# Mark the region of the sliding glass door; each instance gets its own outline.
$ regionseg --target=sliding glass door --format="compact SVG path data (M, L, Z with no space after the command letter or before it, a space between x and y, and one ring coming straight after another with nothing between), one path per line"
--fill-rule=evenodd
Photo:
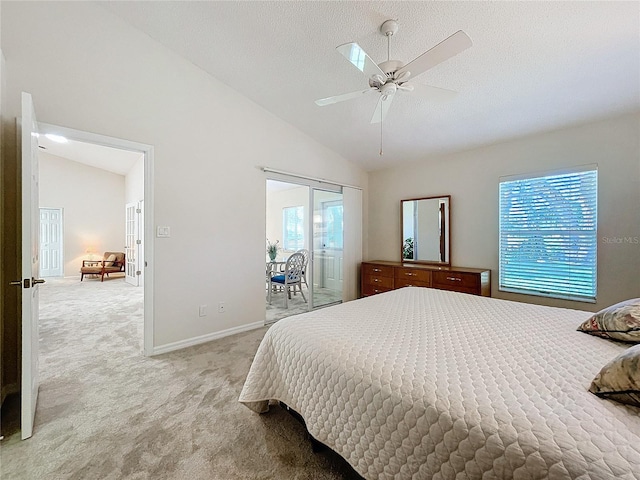
M344 301L343 287L351 283L355 284L355 277L345 280L344 254L345 248L344 219L343 187L279 175L267 180L266 219L266 242L277 246L276 256L272 260L265 253L267 300L271 289L271 303L266 300L266 323L271 323L282 318ZM308 251L308 263L305 269L305 279L285 305L283 288L271 285L270 276L285 274L287 260L295 251ZM357 297L355 290L349 299ZM358 263L358 258L354 257L351 261ZM353 229L360 226L361 220Z
M313 188L311 193L312 197L311 204L313 208L312 243L313 275L312 304L314 308L341 302L343 294L343 252L344 248L343 221L343 198L342 191L330 191Z

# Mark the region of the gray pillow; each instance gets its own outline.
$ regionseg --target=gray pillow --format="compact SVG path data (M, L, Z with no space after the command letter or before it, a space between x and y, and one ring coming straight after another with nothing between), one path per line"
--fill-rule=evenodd
M635 345L619 355L602 368L591 384L589 391L601 397L627 404L640 407L640 345Z
M595 314L589 319L579 326L577 330L593 335L615 340L634 343L640 343L640 298L636 298L618 303L602 310Z

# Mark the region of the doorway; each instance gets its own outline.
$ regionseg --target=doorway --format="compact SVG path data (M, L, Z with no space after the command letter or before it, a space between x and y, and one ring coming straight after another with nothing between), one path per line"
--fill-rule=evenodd
M266 181L266 244L276 245L277 255L273 261L266 256L266 323L272 323L283 318L341 302L343 297L343 218L342 187L324 184L321 187L314 182L280 176ZM273 275L286 275L287 260L294 252L305 252L308 260L300 286L293 289L290 297L281 286L269 280ZM271 288L271 303L269 303L269 288ZM285 303L284 294L288 297Z
M54 192L48 191L46 178L41 178L43 194L64 198L67 194L75 209L64 208L64 246L66 253L63 266L63 276L78 276L83 260L101 260L105 251L128 252L131 256L126 261L124 274L112 275L114 279L132 284L141 289L143 317L141 349L146 356L153 352L153 265L144 259L153 257L153 227L144 220L153 218L153 212L142 213L143 204L149 211L153 205L153 148L148 145L52 125L39 123L40 143L48 148L39 151L54 156L53 161L60 166L65 159L58 146L46 141L52 138L61 145L70 145L79 151L66 157L66 163L77 178L72 184L65 183L58 170L54 169L56 177L48 188ZM83 283L92 283L97 289L99 280L85 279ZM102 201L92 202L92 197L105 197ZM87 160L78 157L83 151ZM135 204L133 210L129 210L129 204ZM68 192L76 192L74 197Z

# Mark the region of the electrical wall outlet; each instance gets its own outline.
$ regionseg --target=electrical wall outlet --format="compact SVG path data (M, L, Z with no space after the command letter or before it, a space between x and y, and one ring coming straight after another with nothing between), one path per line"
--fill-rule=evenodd
M207 305L200 305L199 308L199 316L202 317L203 317L207 315Z
M218 305L218 312L221 313L225 313L226 307L224 302L220 302Z

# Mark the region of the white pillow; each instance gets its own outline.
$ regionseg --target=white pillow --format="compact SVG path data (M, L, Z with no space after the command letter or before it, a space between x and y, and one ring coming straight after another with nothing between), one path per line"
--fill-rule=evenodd
M116 256L115 254L111 254L106 260L105 263L105 267L109 267L113 266L115 259L116 261Z

